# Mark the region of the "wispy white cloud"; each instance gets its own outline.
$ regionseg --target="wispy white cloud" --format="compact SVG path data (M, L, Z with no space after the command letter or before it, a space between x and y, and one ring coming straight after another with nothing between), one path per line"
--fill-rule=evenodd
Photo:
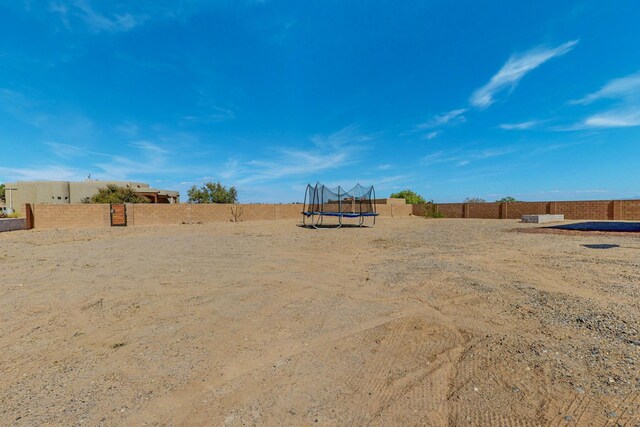
M441 131L432 131L425 135L425 139L430 140L431 140L437 137L441 134Z
M223 122L229 120L233 120L236 116L234 111L230 109L212 106L209 111L199 114L189 115L181 117L185 122L202 124Z
M63 143L51 142L44 142L44 145L49 146L55 155L64 158L68 158L80 156L84 155L88 152L86 150L80 147L68 144Z
M462 123L466 121L464 114L468 110L465 108L453 110L439 115L437 115L428 121L420 124L416 126L416 129L420 130L436 128L437 127L452 124ZM437 136L437 133L433 136L433 137ZM432 131L429 135L433 134Z
M557 127L553 130L566 131L593 129L622 128L640 126L640 72L631 75L611 80L600 89L578 100L570 101L570 104L577 105L585 105L590 104L602 99L614 100L614 103L602 111L593 113L577 123L572 125Z
M83 30L95 33L120 33L129 31L151 22L163 20L177 20L182 22L195 13L204 9L211 8L226 4L226 0L138 0L127 2L96 0L45 0L23 1L23 9L27 12L47 16L51 13L57 15L65 27L70 31ZM257 5L259 2L252 0L237 0L233 3L249 7Z
M113 155L105 153L99 153L91 152L92 155L100 156L105 160L94 163L94 166L98 168L96 175L106 176L110 179L126 179L132 176L147 175L157 175L161 169L164 173L170 173L173 169L169 162L171 155L169 151L162 147L149 141L142 140L133 142L128 146L131 148L123 150L123 155Z
M242 163L234 162L231 168L234 172L235 181L241 185L263 182L267 182L290 177L298 177L342 168L359 163L362 159L362 154L367 148L365 143L370 142L375 136L358 132L357 127L350 126L328 135L316 135L311 138L311 143L307 143L308 149L294 149L290 148L273 150L274 156L268 160L252 160Z
M428 121L415 126L415 130L427 130L449 125L460 124L466 122L465 113L469 112L471 108L485 109L495 102L497 95L504 91L513 91L527 73L532 71L551 59L566 54L576 46L579 40L573 40L555 47L539 47L520 53L512 55L495 75L485 85L473 92L469 100L470 107L457 109L437 115ZM518 130L531 129L540 123L536 121L523 122L525 123L504 124L499 127L508 130ZM426 135L426 139L432 139L438 136L437 130Z
M540 125L542 122L537 120L530 120L532 121L519 122L521 123L501 124L499 127L505 130L528 130L536 127Z
M95 32L100 32L104 31L111 32L122 32L131 30L142 23L146 18L142 15L135 16L128 12L100 13L94 8L89 0L69 0L65 1L55 1L50 3L50 11L58 14L65 25L70 28L72 24L71 20L78 20L84 23L89 30Z
M0 177L4 177L5 182L41 180L80 180L86 178L87 172L77 168L61 166L49 165L47 166L20 168L6 167L0 166Z
M573 130L595 128L619 128L640 126L640 108L633 107L635 108L629 108L613 110L608 111L592 115L588 117L580 124L573 127Z
M441 163L452 163L458 166L465 166L477 161L508 155L518 151L518 147L510 146L505 147L491 148L476 150L464 150L460 149L447 152L442 150L435 152L423 157L420 161L424 164L431 165Z
M474 107L482 109L486 108L495 102L496 95L505 90L513 90L527 73L532 71L552 58L561 56L571 51L578 42L578 40L573 40L553 48L540 47L524 52L512 55L498 72L492 77L488 83L475 91L472 95L469 101Z
M602 88L595 92L587 95L581 99L570 101L570 104L588 104L604 98L611 99L640 99L640 72L620 78L614 79L605 84Z

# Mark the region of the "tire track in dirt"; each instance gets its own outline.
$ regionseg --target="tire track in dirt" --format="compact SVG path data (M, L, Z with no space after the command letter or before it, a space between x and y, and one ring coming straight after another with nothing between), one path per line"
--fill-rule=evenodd
M419 317L409 317L400 322L391 322L382 326L390 333L381 335L379 328L367 332L361 339L378 343L375 353L368 357L366 365L348 378L347 383L351 389L365 391L370 397L365 405L358 408L356 424L361 425L373 423L384 425L392 421L407 423L406 415L410 413L410 419L423 418L442 407L447 397L452 369L456 358L462 347L458 336L449 330L430 323ZM416 330L420 339L416 341L415 336ZM380 336L385 338L382 342Z
M306 346L299 343L274 343L273 349L263 356L249 363L245 362L231 363L224 369L229 375L223 375L218 371L213 371L189 382L184 386L152 401L138 413L127 420L134 424L147 422L151 419L160 420L171 419L179 424L187 422L204 395L208 394L225 385L275 364L280 360L295 357L304 353L321 351L325 347L331 347L335 342L355 338L369 330L394 322L400 322L404 319L420 315L424 316L425 312L431 310L427 307L423 307L417 310L404 310L363 323L346 331L342 330L324 334L309 341ZM392 331L392 335L397 337L402 331Z

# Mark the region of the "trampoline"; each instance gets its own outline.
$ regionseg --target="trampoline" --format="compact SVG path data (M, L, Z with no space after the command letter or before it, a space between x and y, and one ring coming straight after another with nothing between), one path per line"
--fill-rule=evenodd
M343 219L349 218L358 220L357 225L363 227L368 217L371 221L371 226L375 225L375 219L377 215L375 203L375 190L373 186L365 187L358 184L351 189L347 191L343 189L339 186L335 188L330 188L317 182L315 186L308 184L306 189L304 203L303 214L303 224L317 229L322 226L325 217L334 217L338 219L338 228L343 227Z

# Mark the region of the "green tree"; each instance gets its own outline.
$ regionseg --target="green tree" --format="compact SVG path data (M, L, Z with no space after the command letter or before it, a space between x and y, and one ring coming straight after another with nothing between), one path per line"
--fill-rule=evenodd
M497 202L500 203L508 203L519 202L514 197L510 196L506 196L501 199L495 201Z
M226 203L228 204L237 203L237 191L233 186L228 189L220 183L207 182L199 188L194 185L188 191L189 203L203 204L220 203Z
M423 204L427 202L424 198L413 191L408 189L406 189L396 193L390 195L391 198L404 198L408 204Z
M5 184L0 184L0 200L4 200L5 198Z
M486 203L486 200L481 198L473 197L467 197L464 201L464 203Z
M148 203L151 201L146 197L136 193L132 188L126 187L121 187L113 184L109 184L104 188L100 188L97 193L90 198L84 201L88 203L101 204L111 204L134 203Z

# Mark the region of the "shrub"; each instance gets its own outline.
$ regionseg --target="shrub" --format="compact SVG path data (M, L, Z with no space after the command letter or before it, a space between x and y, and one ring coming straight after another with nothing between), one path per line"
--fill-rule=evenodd
M434 201L430 201L430 202L423 204L423 216L426 218L445 218L445 215L437 209L437 205L432 202Z
M20 213L15 211L14 212L10 214L6 214L6 213L0 211L0 219L7 218L20 218Z
M237 191L233 186L228 189L218 182L216 183L208 182L199 188L194 185L188 191L189 203L203 204L220 203L232 204L237 203Z
M104 188L100 188L97 193L88 199L84 199L83 202L87 203L102 204L112 204L135 203L150 203L150 200L146 197L135 192L132 188L126 187L121 187L113 184L109 184Z
M508 203L519 202L514 197L510 196L506 196L501 199L495 201L498 203Z
M390 198L404 198L408 204L423 204L427 203L425 199L421 196L413 191L408 189L406 189L396 193L390 194Z
M473 197L467 197L464 201L464 203L486 203L486 200L481 198Z

